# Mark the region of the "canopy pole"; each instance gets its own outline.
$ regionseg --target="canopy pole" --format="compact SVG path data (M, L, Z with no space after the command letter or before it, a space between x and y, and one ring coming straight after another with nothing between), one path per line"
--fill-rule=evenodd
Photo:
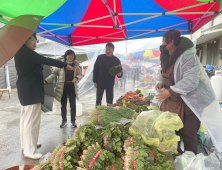
M86 21L74 24L76 25L74 26L78 26L78 25L87 23L99 20L110 17L110 15L106 15L106 16L101 17ZM58 25L69 26L72 24L63 24L49 23L39 23L42 25Z
M142 19L135 21L125 24L124 24L120 26L125 26L133 24L139 22L143 21L154 18L159 17L161 15L157 15L153 16Z
M113 17L111 10L109 8L108 4L106 0L102 0L104 4L107 8L110 14L110 16L112 19L115 26L117 26L117 23L116 23L114 18Z
M72 26L64 26L66 27L62 27L58 28L45 31L37 33L38 34L48 33L49 32L58 30L63 29L70 27Z
M72 38L71 37L71 33L68 37L69 41L69 45L72 46L73 46Z
M186 9L192 8L193 7L200 6L206 4L208 4L208 2L204 2L206 3L202 3L190 6L175 10L164 13L156 13L159 15L157 15L143 19L132 22L122 25L120 26L124 26L136 23L142 21L153 18L157 17L161 15L163 15L167 13L169 14L172 13ZM188 13L191 14L191 12ZM155 14L154 12L153 14ZM150 16L150 13L149 14Z
M96 39L97 38L92 38L90 39L89 39L77 42L73 43L73 45L76 44L88 41Z
M121 23L117 15L117 19L120 25L122 30L125 37L126 39L127 37L124 29L122 28Z
M116 2L117 1L113 0L114 6L114 13L116 13ZM117 23L116 16L114 16L115 20L116 24Z
M127 38L125 31L126 30L122 27L124 26L121 26L121 23L117 14L117 17L115 12L114 14L113 12L113 15L115 15L118 21L119 25L119 28L118 29L122 30L123 33L125 38ZM111 9L110 8L110 10L111 10Z
M106 0L102 0L102 1L107 8L109 12L115 26L116 27L118 28L120 26L117 25L116 16L115 14L109 6ZM120 30L121 29L126 39L126 35L123 28L121 26ZM115 3L114 5L114 9L116 7ZM121 25L120 21L119 24ZM117 17L118 19L118 16Z
M213 15L214 14L209 14L201 17L202 19ZM191 21L195 21L200 19L198 18L194 19Z
M118 13L114 13L110 7L109 8L109 9L114 16L115 16L116 16L116 18L118 19L119 24L120 25L116 27L121 27L118 29L122 30L123 33L125 38L127 38L127 37L125 33L125 29L122 28L121 23L118 17L118 14L117 17L116 14Z
M170 12L175 12L187 9L199 6L204 5L209 3L207 2L203 2L205 3L202 3L190 6L182 8L175 10L174 10ZM210 2L211 4L211 0L210 0Z
M92 27L105 28L113 28L113 26L109 26L95 25L78 25L78 27ZM75 27L75 24L74 25Z
M68 42L58 36L57 36L49 31L48 33L57 38L67 43L68 45L69 43ZM46 29L41 26L39 26L40 28L46 31L48 31ZM37 33L38 35L40 34L38 33ZM43 34L43 36L44 36L44 35Z
M169 28L174 26L181 25L187 23L188 23L188 21L186 22L182 22L184 23L177 24L170 26L162 28L159 30L165 31L167 31L163 29ZM131 39L135 37L136 37L147 34L157 31L155 30L156 31L152 31L145 33L141 34L130 37L127 39Z
M194 24L193 29L197 26L197 24L201 21L202 17L203 17L207 14L205 14L200 18L199 19L195 25ZM213 3L209 9L208 8L207 13L210 9L211 11L211 7L212 9L216 3Z
M116 39L125 40L125 38L111 37L102 37L104 36L98 37L91 37L77 36L72 36L70 37L83 38L95 38L108 39Z
M0 14L0 18L1 18L7 21L7 22L11 20L12 18L4 16Z
M127 28L127 31L139 31L137 32L142 31L161 31L159 32L164 31L168 31L170 29L166 30L160 30L162 29L153 30L128 30ZM176 29L179 31L189 31L189 29Z
M70 24L65 24L51 23L39 23L42 25L51 25L64 26L70 26Z
M128 39L132 39L132 38L136 37L147 34L154 32L156 31L151 31L146 33L145 33L133 36L128 38Z
M113 33L112 33L101 36L93 38L90 38L90 39L77 42L73 43L74 44L78 44L79 43L88 41L93 40L98 38L107 36L119 33L122 33L122 31L117 32Z
M176 12L178 13L170 12L167 12L163 13L118 13L118 15L180 15L187 14L185 15L190 14L215 14L215 12Z
M170 26L160 29L159 30L165 31L166 28L171 28L171 27L180 25L188 23L188 21L181 23Z

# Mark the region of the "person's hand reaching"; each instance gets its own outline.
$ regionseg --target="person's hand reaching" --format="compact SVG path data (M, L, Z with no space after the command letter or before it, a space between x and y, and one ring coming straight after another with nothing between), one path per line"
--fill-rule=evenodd
M164 86L160 83L158 84L157 84L155 88L156 90L159 89L161 90L163 87Z
M118 73L117 76L120 77L121 77L122 73Z
M163 101L162 102L164 101L171 96L171 95L168 89L164 89L160 91L162 91L162 93L158 95L156 95L156 99L159 101Z
M71 66L67 64L67 68L66 66L67 70L73 70L75 69Z
M72 81L72 83L76 83L78 81L77 78L74 78Z

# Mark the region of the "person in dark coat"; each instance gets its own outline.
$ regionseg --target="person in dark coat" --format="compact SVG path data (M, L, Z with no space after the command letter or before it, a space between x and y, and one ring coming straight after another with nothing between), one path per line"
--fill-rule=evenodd
M21 134L21 146L24 151L24 154L26 158L36 159L40 159L42 156L42 154L36 152L39 133L41 114L41 105L44 101L44 84L42 70L42 64L46 65L53 66L61 68L65 67L69 70L73 70L73 68L65 63L60 61L44 57L35 52L36 46L36 41L37 39L35 34L33 34L19 50L14 57L15 61L15 66L17 71L18 79L16 85L17 85L18 97L21 104L20 132Z
M136 70L138 69L134 68L133 71L132 78L133 76L133 85L135 85L135 83L137 75L137 71Z
M105 89L106 91L106 95L107 103L112 104L113 104L113 96L114 98L113 89L115 81L115 76L112 76L109 72L110 68L117 66L121 63L119 59L113 55L114 49L114 45L111 43L107 43L106 46L106 54L99 55L94 65L93 76L94 85L97 89L96 98L96 106L99 105L101 105L102 97ZM123 74L122 73L118 73L116 77L121 78Z
M123 75L121 79L121 87L124 87L125 88L126 81L127 75L127 71L123 69Z

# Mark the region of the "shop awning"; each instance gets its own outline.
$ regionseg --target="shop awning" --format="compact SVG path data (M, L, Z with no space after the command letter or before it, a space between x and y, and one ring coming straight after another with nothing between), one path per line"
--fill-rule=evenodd
M197 45L202 44L204 43L212 40L213 41L217 38L221 36L222 36L222 29L218 29L216 30L205 32L197 39Z

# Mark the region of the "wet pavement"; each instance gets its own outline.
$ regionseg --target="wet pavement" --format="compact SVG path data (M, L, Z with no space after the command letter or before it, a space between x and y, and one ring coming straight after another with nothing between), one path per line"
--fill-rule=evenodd
M16 89L12 89L11 93L11 99L9 99L8 94L4 92L2 99L0 99L0 152L1 150L0 159L0 169L16 165L23 164L38 164L39 160L33 160L25 158L22 151L20 141L20 129L19 131L20 123L20 113L21 106L18 98ZM70 118L69 114L67 117L68 121L68 125L62 129L59 126L61 122L60 109L60 105L58 102L54 102L53 112L42 113L41 118L41 124L40 128L39 141L42 145L37 151L43 155L49 152L51 153L54 149L63 144L72 134L74 130L71 126ZM82 105L83 114L75 119L78 126L82 125L87 123L90 111L95 107L96 95L96 89L94 88L79 98L81 99L79 101ZM132 83L132 80L127 80L126 84L126 88L119 87L115 86L114 93L114 101L124 94L129 91L136 90ZM106 98L104 94L102 104L106 104Z

